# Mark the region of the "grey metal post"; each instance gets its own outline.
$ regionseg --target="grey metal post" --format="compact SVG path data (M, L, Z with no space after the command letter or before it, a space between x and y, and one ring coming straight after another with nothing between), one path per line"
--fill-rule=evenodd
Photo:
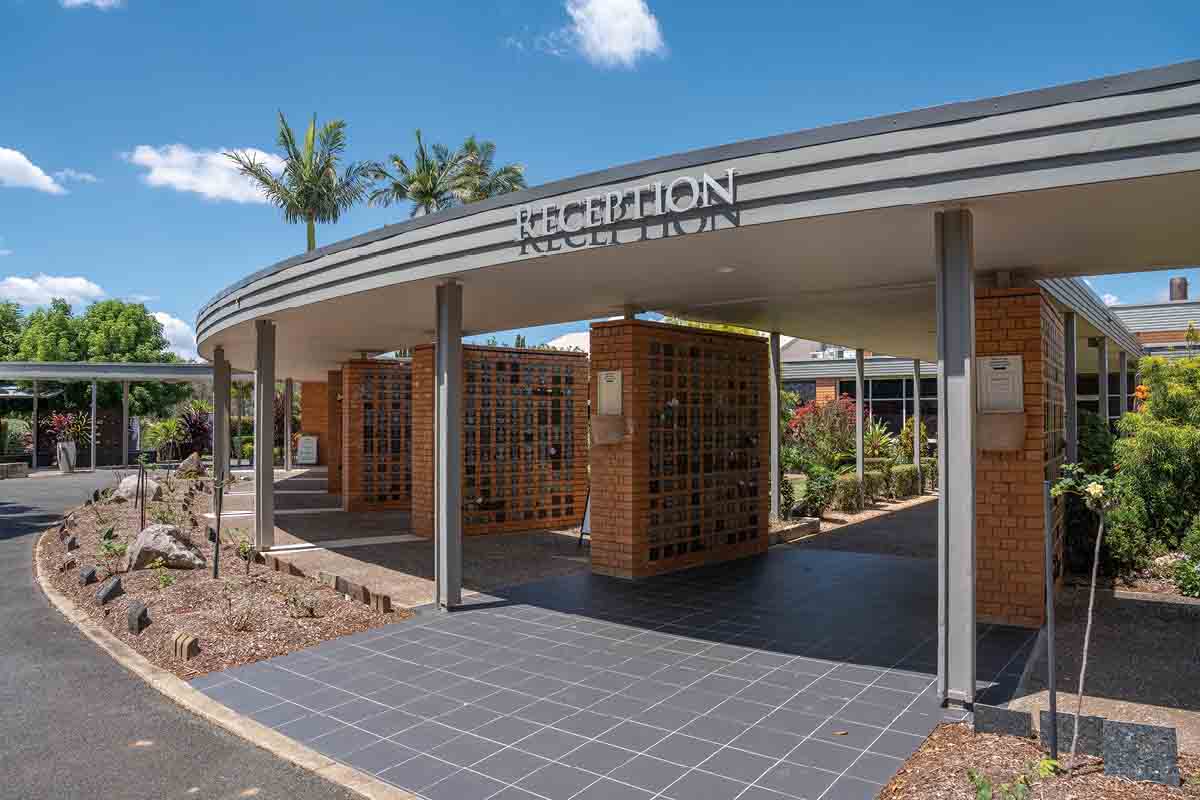
M856 397L855 401L856 413L856 476L861 482L864 478L865 471L864 448L864 421L863 417L865 412L864 369L864 351L861 347L855 350L856 370Z
M913 463L917 472L917 481L918 493L922 492L924 486L921 471L921 454L924 443L921 436L922 419L920 406L921 398L920 384L921 380L921 363L919 359L913 359L913 382L914 386L913 397Z
M223 481L228 477L230 438L229 428L230 384L231 371L229 362L225 359L223 347L218 346L214 348L213 365L213 387L214 401L213 424L213 473L215 481Z
M1066 451L1066 463L1078 463L1078 419L1077 386L1077 320L1075 312L1064 312L1064 372L1065 394L1064 402Z
M292 411L294 399L294 380L288 377L284 382L284 397L283 402L285 411L284 418L284 468L288 471L293 470L293 457L292 450L293 428Z
M1121 415L1124 415L1129 409L1128 354L1122 349L1118 354L1119 383L1120 401L1119 407Z
M938 442L939 495L938 506L938 691L942 700L968 704L974 701L976 649L975 480L975 369L974 265L972 216L969 210L961 209L935 213L938 380L940 408Z
M129 386L128 381L122 381L122 388L122 467L128 467L129 461Z
M97 383L94 379L91 383L91 414L90 437L90 468L94 473L97 468L97 449L96 445L97 409Z
M1045 481L1043 489L1045 598L1047 658L1047 682L1049 697L1050 726L1048 739L1050 747L1051 758L1058 760L1056 689L1055 605L1054 544L1053 504L1051 491L1052 485L1050 481Z
M35 380L32 383L33 396L32 401L32 414L31 435L32 439L31 470L36 470L38 467L38 422L39 400L39 381Z
M780 423L781 403L781 363L780 334L773 331L770 335L769 354L769 407L770 421L769 425L770 447L770 514L773 519L780 519L782 505L781 496L782 478L780 452L781 442L781 427Z
M257 320L255 324L256 342L255 367L255 406L254 450L255 456L254 472L255 480L255 549L261 553L274 545L274 500L273 489L274 469L273 452L274 430L275 344L275 324L269 320Z
M1100 417L1106 426L1110 426L1110 421L1108 381L1108 342L1106 337L1100 336L1097 343L1098 381L1098 401Z
M461 604L462 550L461 502L462 434L462 285L455 280L437 286L436 379L437 393L435 483L436 542L437 562L435 566L437 601L447 611Z

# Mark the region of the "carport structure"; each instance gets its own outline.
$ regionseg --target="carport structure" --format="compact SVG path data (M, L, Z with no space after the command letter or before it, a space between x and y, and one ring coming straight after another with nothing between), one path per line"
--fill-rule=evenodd
M1025 601L1015 616L1036 623L1041 588L1041 482L1054 476L1074 426L1063 415L1063 376L1076 342L1056 298L1037 284L1038 279L1154 269L1200 261L1200 229L1193 214L1200 197L1200 61L1008 96L944 106L685 153L600 171L385 227L273 265L224 289L196 317L200 353L214 361L219 387L231 364L270 385L277 375L313 381L360 352L384 352L437 339L436 512L438 600L446 608L460 604L461 517L459 397L461 336L652 309L938 363L939 437L937 696L969 705L976 695L977 528L1003 532L1001 511L982 512L976 506L1030 508L1034 524L1010 543L990 541L996 552L1016 549L1021 558L988 564L989 579L1024 591ZM1027 331L1026 403L1026 447L1019 471L997 456L976 455L976 355L995 355L1013 329ZM273 535L270 458L258 452L257 546L267 548ZM269 398L259 395L257 441L271 443Z

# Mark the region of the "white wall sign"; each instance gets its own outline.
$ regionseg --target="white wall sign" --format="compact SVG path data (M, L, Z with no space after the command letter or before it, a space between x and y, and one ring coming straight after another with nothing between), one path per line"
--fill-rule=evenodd
M622 373L618 370L600 371L597 375L597 414L603 416L612 416L621 415L623 403L622 392Z
M301 435L298 440L296 459L296 463L304 465L316 465L318 458L317 446L318 447L317 437L313 436L307 436Z
M514 214L517 228L516 242L523 242L551 236L579 234L588 229L611 225L615 223L670 214L682 214L696 209L720 205L733 206L735 199L735 169L726 169L723 183L706 172L699 177L683 175L667 183L660 181L623 190L605 192L559 203L551 202L519 206Z

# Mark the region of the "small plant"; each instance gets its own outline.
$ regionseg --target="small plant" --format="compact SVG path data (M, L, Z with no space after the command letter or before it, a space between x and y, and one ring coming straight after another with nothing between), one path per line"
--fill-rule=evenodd
M154 572L157 585L160 590L168 588L176 583L176 577L167 567L163 559L160 557L152 561L149 566Z
M295 618L313 618L317 616L318 599L314 594L303 592L296 584L288 587L285 597L285 603L291 616Z
M238 598L238 593L236 585L229 581L225 581L222 586L222 601L223 623L233 632L245 632L252 629L252 612L249 602Z
M1058 762L1048 757L1028 763L1025 767L1012 781L996 786L988 776L974 769L967 769L967 777L975 793L976 800L1027 800L1031 795L1031 787L1039 781L1048 778L1057 772Z
M864 484L853 472L836 476L834 486L832 504L835 509L847 513L857 513L862 511L865 505Z
M1176 562L1173 576L1176 587L1180 594L1189 597L1200 597L1200 562L1186 557Z
M250 560L253 551L250 541L244 537L239 539L236 546L237 556L243 560Z
M797 500L797 509L800 515L808 517L821 517L834 501L836 479L833 473L820 467L814 467L809 470L803 490Z
M863 442L864 456L868 458L891 458L895 455L897 444L896 437L891 433L886 424L882 420L870 417L863 431Z
M104 563L105 569L109 575L116 574L119 570L120 562L127 552L127 543L120 541L116 536L114 527L110 526L101 533L101 537L97 550L97 555Z
M789 517L796 502L795 488L791 481L787 479L785 475L780 475L780 504L779 513L781 518L785 519Z

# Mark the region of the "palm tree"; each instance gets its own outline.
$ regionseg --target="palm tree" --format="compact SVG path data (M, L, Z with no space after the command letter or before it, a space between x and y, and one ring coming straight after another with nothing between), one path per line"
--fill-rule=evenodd
M463 202L473 202L523 189L527 187L523 164L508 164L498 167L493 166L497 146L491 141L478 142L473 134L464 143L461 150L467 157L468 162L465 168L465 173L468 180L468 190Z
M302 149L298 147L295 137L283 114L279 111L279 129L277 144L285 153L283 170L277 176L250 153L233 151L224 154L237 164L241 173L256 182L269 200L283 211L285 221L289 223L305 222L307 230L307 251L316 249L315 223L336 223L341 214L364 197L373 165L366 163L351 163L339 177L337 167L346 145L345 121L339 120L328 122L318 130L315 113L306 132Z
M376 180L385 182L383 186L372 191L368 199L368 203L385 207L404 200L412 201L410 216L415 217L445 209L466 199L471 185L465 173L469 157L462 151L450 151L445 145L435 144L427 148L419 129L415 131L416 145L411 166L399 155L391 154L387 160L395 173L391 172L382 164L373 164L372 177Z

